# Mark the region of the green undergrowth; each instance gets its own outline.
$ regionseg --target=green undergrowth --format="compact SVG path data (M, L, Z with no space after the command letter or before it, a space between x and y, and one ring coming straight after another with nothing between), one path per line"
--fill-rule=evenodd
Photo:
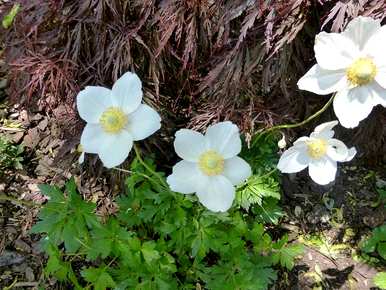
M14 144L5 137L4 136L0 136L0 177L4 174L6 170L20 169L22 168L22 164L21 163L23 160L22 154L24 150L24 148L20 145L16 145Z
M267 147L256 145L252 150L255 154L254 170L255 174L238 189L235 203L231 210L226 213L212 213L201 206L194 195L184 195L170 191L165 185L164 173L151 174L138 159L133 160L130 170L132 174L126 179L126 192L117 198L118 212L103 222L95 213L96 205L82 199L73 179L69 180L63 190L55 186L41 185L40 190L50 198L41 210L38 223L34 226L32 232L43 234L42 245L49 257L44 270L45 277L54 277L66 285L70 285L76 289L230 289L267 289L277 278L277 271L282 267L289 270L293 268L295 258L303 252L302 245L289 243L286 235L274 241L267 229L277 223L282 213L278 203L280 196L277 173L272 170L276 161L273 153L263 160L256 157L260 154L267 154L266 150L275 151L274 142ZM153 160L147 158L146 164L156 171ZM252 160L244 155L247 160Z
M383 265L383 269L385 269L384 266L386 266L386 222L384 224L374 229L369 237L364 240L361 244L362 256L363 260L367 262L373 263L375 265ZM386 209L386 186L377 186L377 191L379 195L378 201L373 206L381 206ZM386 289L386 272L383 271L378 273L374 276L373 281L376 286L381 289Z

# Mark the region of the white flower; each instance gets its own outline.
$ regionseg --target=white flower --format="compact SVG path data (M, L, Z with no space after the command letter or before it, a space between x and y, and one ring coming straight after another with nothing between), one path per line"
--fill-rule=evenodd
M343 162L350 161L356 154L356 149L353 147L348 149L345 144L341 141L333 138L334 134L333 128L338 124L338 121L331 121L317 126L314 131L309 137L302 137L295 141L293 146L284 152L281 157L277 166L280 171L284 173L296 173L308 167L309 173L312 180L321 185L325 185L331 182L335 179L337 168L337 162Z
M380 104L386 108L386 56L385 52L386 42L386 26L381 26L379 20L360 16L351 21L344 32L340 33L331 33L321 32L316 36L314 49L317 62L298 82L298 87L303 90L311 91L317 94L324 95L337 92L333 104L335 113L342 125L347 128L352 128L358 126L359 122L367 117L371 112L373 107Z
M177 132L174 144L176 152L183 160L177 163L173 168L173 173L167 179L170 188L174 191L186 194L196 193L199 200L202 204L210 210L216 212L225 212L230 208L235 197L235 185L239 185L251 175L251 169L248 163L236 156L241 152L241 142L238 127L230 122L226 121L208 127L205 136L195 131L186 129L182 129Z
M87 122L81 137L81 144L83 152L98 154L104 165L109 168L116 166L124 162L133 146L133 141L143 140L161 128L161 119L158 113L146 104L141 104L142 98L142 85L140 80L136 74L127 72L114 83L112 90L103 87L93 86L88 86L77 95L77 107L81 118Z

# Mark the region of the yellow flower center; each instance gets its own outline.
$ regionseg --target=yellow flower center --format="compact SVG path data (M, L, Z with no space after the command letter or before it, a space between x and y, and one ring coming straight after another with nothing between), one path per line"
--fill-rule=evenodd
M371 58L359 58L347 69L346 74L349 81L354 85L358 86L365 85L373 81L377 72L377 68Z
M127 124L128 121L127 116L121 109L115 107L111 107L104 111L99 121L101 125L105 132L110 133L117 133L121 131Z
M209 176L213 176L221 174L224 170L224 158L214 150L208 150L199 157L198 165L201 171L205 174Z
M310 156L315 159L318 159L322 157L326 154L327 148L327 143L325 140L321 139L315 139L315 140L307 142L307 149L309 156Z

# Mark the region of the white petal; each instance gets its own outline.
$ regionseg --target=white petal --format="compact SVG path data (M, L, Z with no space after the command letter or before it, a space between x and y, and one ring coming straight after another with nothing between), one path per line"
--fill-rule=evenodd
M301 147L306 145L306 142L310 140L310 138L305 136L299 138L293 143L295 147L301 146Z
M82 148L83 152L90 153L98 153L101 147L101 143L107 138L108 138L108 134L104 132L102 128L99 124L95 124L87 123L82 133L81 137L80 144L82 144Z
M182 160L173 167L173 171L171 175L167 177L167 182L172 190L179 193L188 194L196 192L202 187L204 187L208 182L208 177L202 174L198 168L196 163L186 161Z
M309 91L320 95L324 95L332 93L338 91L343 88L347 86L347 81L346 74L344 69L336 70L326 70L322 68L316 63L297 83L299 89Z
M312 160L309 165L309 174L312 180L317 183L321 185L326 185L333 181L335 178L337 169L337 165L336 161L334 161L327 157L316 160Z
M176 152L179 157L188 161L195 162L197 161L201 154L207 150L206 147L205 137L198 132L191 130L185 129L181 129L176 132L175 136L174 147Z
M128 126L127 128L133 137L133 140L136 141L144 139L148 137L157 131L161 128L161 118L155 110L149 106L145 104L141 104L136 111L128 115Z
M348 149L346 145L341 141L336 139L330 139L328 141L327 156L336 161L342 162L346 160L348 156Z
M374 99L372 90L367 86L360 86L352 89L347 90L343 90L337 93L334 99L333 105L335 113L339 120L342 126L349 128L353 128L358 126L359 122L367 117L371 112L374 105Z
M250 165L245 161L241 158L236 156L237 157L229 158L231 159L226 159L224 165L224 170L223 175L232 182L233 185L238 185L245 181L246 179L250 177L252 173Z
M282 154L278 163L277 168L283 173L293 173L301 171L307 167L309 162L309 158L306 151L307 150L305 146L295 146L291 147Z
M112 106L111 90L103 87L93 86L88 86L83 90L78 93L77 98L77 107L80 117L84 120L89 123L98 123L101 115L108 107Z
M381 86L376 82L372 82L374 83L369 87L371 91L373 100L374 106L379 104L385 107L386 107L386 89Z
M376 82L386 90L386 65L382 65L382 66L377 67L377 73L375 77Z
M211 126L209 126L206 132L205 137L209 148L214 150L221 154L225 159L233 157L239 154L241 150L241 140L239 134L239 130L236 125L229 121L224 121L226 122L221 122Z
M324 123L319 125L315 128L313 134L312 132L310 136L313 138L316 138L329 139L333 137L335 132L332 130L339 122L335 120L333 121Z
M381 26L380 24L380 20L376 20L370 17L359 16L355 18L348 24L346 29L342 34L350 39L358 46L359 50L362 50L370 37L376 33Z
M333 121L332 121L324 123L321 124L316 127L315 126L314 132L320 133L324 131L329 131L333 129L333 128L339 124L340 123L336 120L335 120Z
M357 153L357 149L356 151L355 147L353 147L348 150L348 155L346 159L346 160L343 161L348 162L350 161L354 158Z
M378 66L382 65L386 65L385 51L386 43L386 26L383 26L378 29L376 33L371 36L368 40L363 50L363 51L365 55L373 57L376 65Z
M344 69L348 67L359 55L359 51L357 47L352 40L347 37L337 33L331 33L321 32L316 36L314 45L315 55L317 62L323 69L332 70Z
M132 148L133 144L133 139L131 135L126 131L122 131L117 134L108 134L106 139L102 141L100 150L98 151L99 156L103 163L105 167L110 168L117 166L124 162L128 156Z
M112 90L112 95L116 106L120 108L127 114L132 112L136 110L140 104L142 100L143 93L142 92L142 86L141 81L137 75L131 72L127 72L119 78L114 84Z
M228 210L232 205L233 201L235 197L235 189L231 182L227 178L223 176L219 175L220 176L214 176L210 177L209 181L205 189L197 192L197 196L199 200L205 207L214 212L224 212Z

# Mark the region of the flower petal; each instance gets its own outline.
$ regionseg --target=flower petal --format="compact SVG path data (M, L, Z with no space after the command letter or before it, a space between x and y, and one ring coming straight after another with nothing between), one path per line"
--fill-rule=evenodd
M385 53L384 52L384 47L386 47L386 26L381 26L377 31L377 32L370 37L364 47L363 52L368 56L374 57L374 61L377 66L384 65L386 65Z
M375 77L376 82L386 90L386 65L382 65L382 66L377 67L377 73Z
M186 129L181 129L176 132L175 136L174 147L176 152L179 157L188 161L195 162L197 161L201 154L207 150L206 147L205 137L200 133L192 130Z
M282 154L278 163L277 168L283 173L293 173L301 171L307 167L310 161L306 151L306 146L294 145L296 146L291 147Z
M88 86L83 90L78 93L77 98L77 107L80 117L84 120L89 123L99 123L100 117L105 110L112 105L111 90L103 87L95 86Z
M237 157L229 158L231 159L226 159L224 165L224 170L223 175L232 182L233 185L238 185L245 181L246 179L250 177L252 173L250 165L244 160L242 158L235 156Z
M359 50L352 40L342 34L321 32L316 36L315 41L314 49L317 62L323 69L332 70L346 69L359 55Z
M304 136L299 138L292 144L296 147L301 146L305 146L307 141L311 140L310 139L309 137Z
M335 120L335 121L328 122L318 125L311 134L310 137L315 138L329 139L333 137L335 133L332 129L336 126L339 122Z
M103 163L105 167L110 168L117 166L124 162L128 156L133 146L133 139L129 132L123 130L117 134L107 134L107 138L102 141L101 139L101 147L98 154Z
M205 207L214 212L224 212L228 210L232 205L233 201L235 197L235 189L231 182L227 178L223 176L219 175L220 176L214 176L209 178L209 181L205 189L201 190L197 192L197 196L199 200Z
M321 185L326 185L333 181L334 181L336 174L337 169L337 165L336 161L331 160L329 157L325 157L317 160L312 160L309 165L309 174L312 180L317 183Z
M208 177L202 174L198 168L196 163L186 161L182 160L176 164L173 168L172 174L167 177L167 182L172 190L179 193L188 194L196 192L200 188L205 186L208 182Z
M98 153L101 147L101 143L107 138L108 138L108 134L104 132L102 128L99 124L95 124L87 123L83 131L81 136L80 143L82 147L83 152L88 153Z
M348 155L346 159L345 161L344 159L344 162L348 162L352 160L355 156L357 153L357 151L355 147L351 147L348 151Z
M347 86L347 81L346 74L344 69L336 70L327 70L320 67L320 65L316 64L299 80L297 84L299 89L309 91L320 95L324 95L332 93L338 91L343 88Z
M371 36L375 34L381 26L380 24L381 20L376 20L370 17L359 16L350 21L345 30L342 34L343 35L349 38L357 45L359 50L362 50Z
M114 84L112 90L112 95L115 105L123 110L127 114L128 114L136 110L141 103L143 94L142 89L142 85L141 81L137 75L131 72L127 72L119 78Z
M128 115L128 130L131 134L133 136L133 140L136 141L144 139L148 137L154 133L161 128L161 118L155 110L149 106L145 104L141 104L136 111Z
M372 93L372 95L374 106L379 104L385 107L386 107L386 89L382 87L376 82L374 82L370 87L370 89Z
M221 154L225 159L233 157L239 154L241 150L241 141L238 127L230 121L224 121L226 122L221 122L208 127L205 136L207 143L209 148L214 150Z
M373 92L369 86L361 86L350 89L339 91L336 95L334 99L333 105L335 113L339 120L342 126L349 128L353 128L358 126L359 122L367 117L371 112L374 105L374 101Z
M346 160L348 156L348 149L346 145L341 141L336 139L329 139L328 142L328 146L326 154L329 157L333 160L337 161L342 162Z

